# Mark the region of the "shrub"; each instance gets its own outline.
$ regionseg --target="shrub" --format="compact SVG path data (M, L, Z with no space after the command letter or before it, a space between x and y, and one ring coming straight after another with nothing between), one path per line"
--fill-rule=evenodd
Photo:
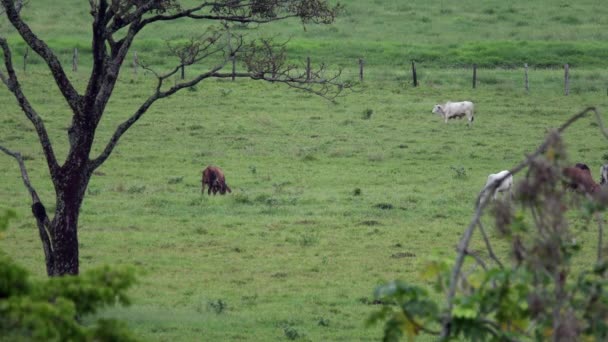
M31 280L27 271L18 265L8 256L0 253L0 332L1 340L26 341L135 341L135 338L123 323L113 320L99 319L91 326L84 326L80 321L81 317L96 313L99 309L117 302L128 306L129 300L125 293L135 281L134 272L128 268L111 268L107 266L91 269L77 276L54 277L42 280ZM0 215L0 231L6 229L9 219L16 216L12 210Z

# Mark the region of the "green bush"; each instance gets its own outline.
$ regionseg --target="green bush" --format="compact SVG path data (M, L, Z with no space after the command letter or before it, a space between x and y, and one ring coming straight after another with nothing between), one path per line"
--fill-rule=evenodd
M55 277L39 281L30 279L26 270L14 262L11 258L0 251L0 336L7 341L50 341L137 341L124 324L114 320L100 319L90 326L82 325L79 320L83 315L93 314L103 307L117 302L127 305L129 302L125 292L135 281L133 270L126 268L111 268L107 266L90 270L78 276ZM0 215L0 232L6 229L9 219L15 216L14 212L8 211Z

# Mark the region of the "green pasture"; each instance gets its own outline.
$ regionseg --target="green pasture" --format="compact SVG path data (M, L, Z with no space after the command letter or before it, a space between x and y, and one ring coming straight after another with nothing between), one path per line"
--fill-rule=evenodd
M608 8L602 1L446 1L350 0L334 26L306 26L293 21L262 27L257 34L289 39L290 60L301 65L309 55L315 65L329 63L333 71L343 67L343 80L358 82L358 58L365 58L365 79L336 103L280 85L250 81L208 80L154 105L123 137L112 156L93 176L81 211L79 235L81 270L104 264L135 266L140 282L131 290L132 306L109 308L100 315L125 320L143 341L271 341L280 340L341 341L378 340L382 335L382 326L365 327L366 318L377 308L371 295L375 286L397 278L425 286L431 283L419 275L431 258L453 258L459 237L471 218L474 201L488 174L512 167L537 147L547 131L590 104L605 114L608 108ZM89 18L87 1L63 0L59 3L33 0L23 14L41 38L46 39L69 70L73 47L80 48L80 70L67 73L81 92L85 88L90 65ZM0 208L14 208L19 216L5 233L0 247L38 277L45 277L43 253L17 163L0 154ZM41 60L30 51L27 73L20 68L25 45L0 21L0 32L9 38L25 93L43 118L60 160L66 155L70 112ZM5 87L0 87L0 144L23 153L33 182L50 212L53 208L53 190L35 132ZM99 153L119 123L128 118L154 89L154 77L140 69L137 75L125 68L96 136L95 153ZM184 39L202 32L201 27L185 20L145 31L133 49L158 71L170 69L176 61L163 52L167 39ZM608 162L607 146L592 118L578 121L564 136L571 162L587 162L596 178L601 165ZM477 105L472 129L462 120L443 121L431 111L436 103L469 99ZM208 165L220 165L233 192L226 196L208 196L200 191L201 170ZM584 251L578 263L587 265L594 261L596 233L582 229L584 221L572 212L573 225ZM563 96L563 62L572 64L570 96ZM419 87L411 86L410 60L417 60ZM491 235L499 253L506 258L508 248L492 230ZM472 63L479 64L477 89L471 89ZM529 63L530 93L525 93L523 63ZM210 63L185 69L188 76L209 67ZM57 18L70 18L67 25ZM479 239L472 246L482 249Z
M486 82L474 90L470 88L467 69L426 70L422 87L412 88L404 78L368 80L336 104L279 85L242 81L207 81L168 100L157 103L125 136L114 154L92 179L81 213L80 256L83 270L102 264L125 264L137 267L140 282L131 291L133 306L109 309L102 315L124 319L144 340L286 340L299 336L309 340L371 340L381 337L381 327L365 328L364 321L376 307L371 304L374 286L396 278L420 284L429 282L419 276L426 262L435 257L452 258L457 241L471 217L473 203L488 174L511 167L536 147L548 128L556 126L587 105L607 108L608 100L604 91L586 87L566 97L558 86L533 89L527 96L518 82L519 71L484 70L483 76L500 82ZM19 214L1 243L3 249L38 276L44 276L43 254L29 209L29 197L20 180L17 164L2 156L0 192L3 207L15 208ZM51 185L33 130L6 91L1 92L0 142L24 153L32 180L47 204L53 203ZM66 154L65 132L70 117L45 73L36 70L22 76L22 82L46 124L59 154ZM125 72L97 136L97 152L119 122L125 119L154 87L150 77ZM594 120L587 119L576 124L564 135L572 162L587 162L595 175L608 156ZM462 119L445 124L431 110L434 104L447 100L469 99L477 103L474 127L468 128ZM200 193L200 171L209 163L223 167L233 194L211 197ZM580 263L593 261L594 232L582 232L582 246L590 245ZM584 70L579 83L594 84L588 78L606 79L606 71ZM554 71L537 71L538 81L552 78ZM83 85L85 72L71 74L76 84ZM369 71L373 75L391 74L381 69ZM500 251L506 251L494 233Z
M288 50L291 61L302 63L309 55L315 62L346 66L363 57L369 65L401 67L409 64L411 59L434 66L445 67L478 65L492 67L519 67L526 63L532 66L547 67L561 66L566 63L579 67L608 66L608 7L600 0L563 1L559 0L530 1L526 0L501 1L497 0L484 1L474 0L451 1L445 0L406 1L398 0L349 0L340 2L345 8L333 25L303 25L294 19L259 27L253 34L246 26L235 25L234 32L252 37L259 36L274 37L279 41L289 40ZM87 2L75 0L34 2L23 10L23 16L37 34L43 39L69 64L73 49L79 48L81 63L89 63L91 19ZM145 63L173 65L173 60L167 55L166 41L184 40L202 35L210 25L189 20L180 20L146 28L133 48ZM22 57L25 45L1 18L0 31L15 45L15 52ZM42 63L39 59L30 54L30 63ZM184 6L198 1L181 1Z

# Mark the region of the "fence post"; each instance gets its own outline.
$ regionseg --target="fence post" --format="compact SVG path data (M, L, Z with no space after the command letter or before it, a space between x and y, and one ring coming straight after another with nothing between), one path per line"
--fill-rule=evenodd
M307 57L306 72L306 81L310 81L311 79L311 60L309 56Z
M78 68L78 49L76 48L74 48L72 62L72 71L76 72Z
M359 78L361 82L363 81L364 65L364 61L361 57L359 60Z
M135 76L136 75L138 74L138 67L139 63L137 53L138 52L134 51L133 60L133 64L132 64Z
M565 96L568 96L569 94L569 64L565 64L564 66L565 72L564 76L565 78Z
M231 80L234 81L235 81L236 75L236 54L232 54L231 58L232 66L232 73Z
M472 86L474 90L476 87L477 71L477 65L475 64L473 64L473 73Z
M413 82L413 86L416 87L418 86L417 75L416 71L415 64L414 60L412 60L412 68Z
M29 46L26 46L23 58L23 68L24 74L26 71L27 64L27 60L29 53Z
M525 72L525 87L526 93L529 93L529 89L528 72L528 64L526 63L524 64Z

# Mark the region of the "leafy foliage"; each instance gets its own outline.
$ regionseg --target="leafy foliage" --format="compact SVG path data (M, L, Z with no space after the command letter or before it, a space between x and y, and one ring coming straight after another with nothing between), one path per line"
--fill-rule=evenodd
M602 218L597 215L605 210L608 197L605 189L598 192L572 193L567 186L573 179L565 180L567 163L566 153L559 132L549 132L541 157L529 159L527 175L518 185L516 202L522 209L513 210L513 203L499 202L493 210L497 231L511 246L511 265L505 267L494 254L480 221L473 223L478 224L495 265L491 267L476 253L468 251L466 245L459 251L481 267L465 272L455 266L452 270L441 263L434 262L425 269L426 276L433 275L437 280L434 288L439 293L448 293L448 308L440 313L437 305L423 288L399 282L392 282L376 289L376 297L384 303L383 307L371 316L370 322L385 321L384 340L395 341L405 334L410 341L423 332L435 335L441 335L428 327L443 326L442 337L447 339L463 337L472 341L512 341L532 338L536 340L572 341L581 339L606 340L608 336L608 297L606 293L608 263L602 256ZM574 267L573 258L582 251L574 232L569 228L567 212L573 210L580 212L591 222L590 218L597 217L599 222L598 257L595 265L581 271ZM457 284L446 284L445 279L456 279ZM450 278L451 272L458 272L455 278ZM455 296L449 291L456 288Z
M30 280L27 271L12 261L10 257L2 253L0 257L0 335L6 340L46 341L51 340L94 341L132 341L136 340L123 323L114 320L100 319L92 326L88 327L81 324L79 318L96 312L101 308L117 301L123 304L129 304L125 291L136 281L131 269L111 269L107 267L93 269L78 276L53 277L42 281ZM0 232L6 229L9 219L15 216L14 211L6 211L0 218Z

